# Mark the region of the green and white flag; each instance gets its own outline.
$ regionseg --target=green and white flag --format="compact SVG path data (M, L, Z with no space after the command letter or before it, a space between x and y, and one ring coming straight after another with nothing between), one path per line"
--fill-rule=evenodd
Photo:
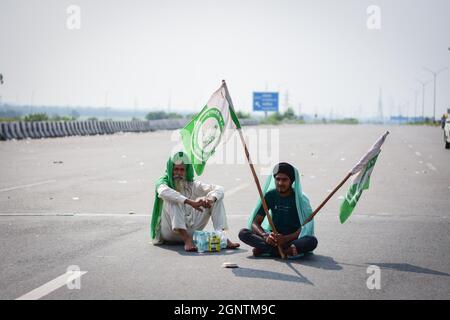
M340 207L340 222L344 223L351 214L361 196L363 191L369 188L370 181L370 177L379 154L381 151L381 147L385 140L389 132L385 132L375 143L354 167L350 172L351 175L358 174L353 179L350 187L345 198Z
M223 82L222 86L216 91L212 95L204 108L181 130L181 134L184 147L186 153L189 157L194 168L195 173L198 175L202 174L207 160L214 154L216 148L221 142L225 142L231 135L234 129L240 129L241 127L238 119L230 102L231 100L228 93L225 82Z

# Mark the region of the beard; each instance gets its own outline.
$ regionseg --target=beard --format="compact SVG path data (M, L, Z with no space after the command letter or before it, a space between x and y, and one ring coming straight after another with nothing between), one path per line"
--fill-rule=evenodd
M182 194L184 194L186 189L186 184L187 184L186 180L182 177L177 176L173 178L175 179L174 180L175 190Z

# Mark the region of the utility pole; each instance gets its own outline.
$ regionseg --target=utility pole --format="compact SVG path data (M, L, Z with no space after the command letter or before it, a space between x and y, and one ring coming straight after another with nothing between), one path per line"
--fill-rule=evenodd
M416 89L411 89L414 93L414 102L415 100L414 105L414 122L416 122L417 118L417 100L418 90Z
M410 114L409 110L410 104L409 100L408 99L405 103L406 110L406 114L407 122L409 122Z
M447 67L439 69L440 70L434 71L425 67L423 67L423 69L429 72L433 75L434 81L434 91L433 108L433 122L435 122L436 104L436 83L437 75L447 69Z
M285 100L284 104L285 106L284 110L285 109L284 111L286 112L289 107L289 93L287 89L286 91L285 96Z
M3 85L4 81L3 80L3 76L0 72L0 85ZM2 103L2 97L0 93L0 106Z
M379 92L378 109L378 118L381 123L384 123L383 111L382 96L382 89L383 88L379 87Z
M426 81L417 80L422 86L422 120L423 122L425 118L424 114L425 98L425 86L432 82L430 81L432 80L424 82Z
M268 113L266 109L264 112L264 116L266 120L268 117ZM266 82L265 87L265 92L268 92L269 88L268 90L268 82Z

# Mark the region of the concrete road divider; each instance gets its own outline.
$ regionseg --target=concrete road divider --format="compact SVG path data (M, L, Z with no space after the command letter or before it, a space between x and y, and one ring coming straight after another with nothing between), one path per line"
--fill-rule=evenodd
M182 128L188 123L189 119L159 119L161 120L138 121L139 120L127 121L98 121L94 120L84 121L56 121L20 122L0 122L0 140L24 139L29 138L33 139L42 138L91 135L108 134L112 134L120 132L133 132L137 133L144 132L149 132L157 130L174 130ZM253 119L241 119L240 121L242 126L258 125L260 121Z
M8 123L4 122L1 122L0 125L0 139L3 140L8 140L12 139L11 135L10 135Z
M12 127L12 131L15 138L16 139L22 139L24 138L19 126L19 123L17 122L13 122L11 123Z

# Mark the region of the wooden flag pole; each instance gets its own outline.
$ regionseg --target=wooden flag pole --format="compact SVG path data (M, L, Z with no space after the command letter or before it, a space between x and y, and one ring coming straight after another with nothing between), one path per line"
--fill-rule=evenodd
M278 233L274 224L272 218L269 213L269 210L262 191L259 180L254 168L252 161L251 161L249 152L244 138L241 129L238 129L239 135L244 148L245 154L251 170L258 192L259 193L263 208L269 223L271 227L273 232L277 234ZM228 101L231 109L234 111L234 107L226 85L225 80L222 80L222 85L224 86L226 93L226 98ZM278 249L280 256L285 260L286 256L281 246L282 245L278 245Z
M305 221L302 225L302 227L312 220L314 217L322 208L329 200L342 186L351 176L353 174L349 173L347 175L339 184L326 198L314 211Z

